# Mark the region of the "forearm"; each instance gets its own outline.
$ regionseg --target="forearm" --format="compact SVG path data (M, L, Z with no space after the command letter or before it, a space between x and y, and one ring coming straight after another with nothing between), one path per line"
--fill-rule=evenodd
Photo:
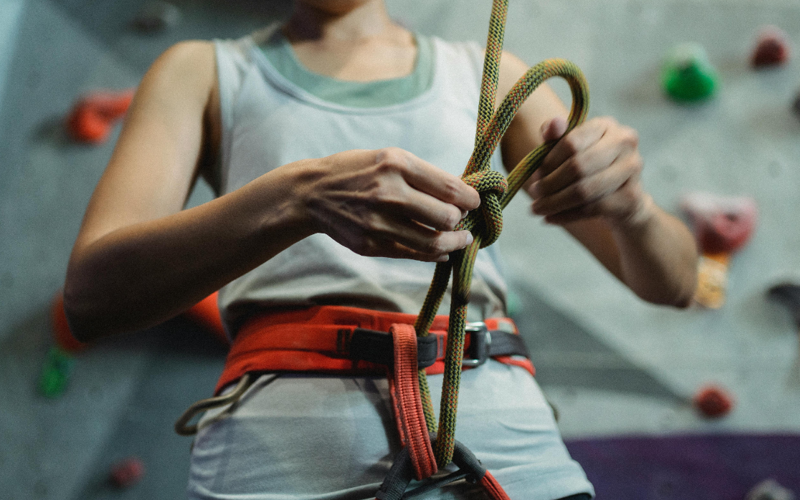
M639 297L650 302L685 307L690 304L695 290L697 265L697 252L693 236L682 222L660 209L648 196L643 208L637 218L627 223L611 226L611 233L618 252L619 276Z
M89 242L77 242L69 264L65 289L65 308L75 335L82 341L152 326L179 313L230 281L252 269L311 233L295 203L293 186L300 171L290 165L260 178L234 192L200 206L160 218L123 227Z

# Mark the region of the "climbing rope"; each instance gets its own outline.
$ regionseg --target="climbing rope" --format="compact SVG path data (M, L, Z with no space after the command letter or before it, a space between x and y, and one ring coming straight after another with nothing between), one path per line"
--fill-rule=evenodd
M571 62L560 59L546 60L531 68L518 80L496 111L494 107L507 13L508 0L493 0L489 32L484 62L474 151L462 176L463 181L476 189L481 194L481 206L469 214L458 226L456 230L471 230L475 240L465 249L452 253L448 262L437 264L430 288L414 326L418 336L427 336L448 285L452 270L453 280L444 374L440 407L440 419L434 450L438 468L446 467L452 460L455 444L456 415L463 354L467 306L474 264L478 249L495 243L502 230L502 211L555 145L555 141L548 142L531 151L509 174L507 179L490 167L490 159L520 106L541 83L554 76L560 76L568 82L573 100L566 131L571 130L585 119L588 109L588 89L581 70ZM418 370L419 385L425 420L429 430L434 429L437 425L425 370Z

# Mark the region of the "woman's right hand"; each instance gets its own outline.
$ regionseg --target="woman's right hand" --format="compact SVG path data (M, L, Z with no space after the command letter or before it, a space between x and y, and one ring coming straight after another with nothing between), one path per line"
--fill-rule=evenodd
M467 231L452 231L461 219L480 204L479 194L458 177L442 170L404 150L397 148L387 148L378 150L351 150L306 163L308 175L298 188L299 199L317 232L325 233L341 244L361 255L412 259L426 261L446 261L450 252L464 248L472 242L472 235Z

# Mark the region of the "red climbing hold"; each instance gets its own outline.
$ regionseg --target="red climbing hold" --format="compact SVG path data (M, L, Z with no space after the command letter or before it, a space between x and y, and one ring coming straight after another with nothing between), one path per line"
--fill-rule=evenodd
M788 61L791 55L791 45L788 37L785 32L775 26L766 26L761 29L751 59L752 66L757 68L761 67L776 66L784 64Z
M104 91L91 93L78 100L73 107L66 120L66 126L70 135L74 140L85 143L98 144L107 140L113 126L127 111L133 99L134 90L128 90L119 92Z
M51 323L53 330L53 334L56 345L65 352L73 354L84 349L88 345L77 340L71 332L64 309L63 291L59 291L53 298L51 305Z
M733 399L728 393L719 387L715 386L708 386L701 389L695 396L693 400L694 406L705 416L711 418L716 418L721 417L729 413L733 407Z
M110 475L111 482L116 486L122 488L126 488L131 486L138 482L143 476L145 471L143 462L139 459L135 457L130 457L113 465Z

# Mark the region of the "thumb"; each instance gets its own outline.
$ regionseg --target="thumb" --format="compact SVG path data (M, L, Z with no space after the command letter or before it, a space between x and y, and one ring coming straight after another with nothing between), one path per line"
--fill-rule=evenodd
M566 132L568 125L567 120L564 118L559 116L547 121L542 124L541 131L543 138L546 142L557 140L561 138Z

